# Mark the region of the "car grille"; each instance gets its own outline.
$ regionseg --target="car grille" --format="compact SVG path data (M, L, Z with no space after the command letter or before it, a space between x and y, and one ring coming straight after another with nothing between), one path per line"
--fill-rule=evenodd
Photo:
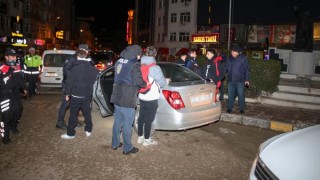
M260 158L260 156L257 161L257 162L254 174L255 174L256 178L259 180L278 180L280 179L276 177L268 168Z

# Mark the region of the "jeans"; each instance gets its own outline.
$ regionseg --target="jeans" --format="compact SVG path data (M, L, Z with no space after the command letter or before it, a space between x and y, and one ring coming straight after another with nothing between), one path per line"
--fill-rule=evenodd
M112 137L112 147L115 148L119 146L120 142L120 134L122 130L123 145L124 143L123 150L124 152L128 152L128 151L132 150L133 147L131 142L132 136L132 127L134 120L135 112L135 108L122 107L114 104L115 108L114 119Z
M72 95L69 101L70 101L70 115L68 124L67 129L67 135L72 136L74 136L76 132L75 129L77 125L77 119L80 108L82 112L82 113L84 117L85 128L84 130L88 132L92 132L92 128L93 124L92 125L91 106L92 96L84 97L85 98L80 98L72 97Z
M245 103L244 86L244 82L228 82L228 109L232 110L234 105L235 98L235 94L239 95L238 96L239 107L240 111L244 111L245 107Z
M146 101L140 100L140 108L138 122L138 136L142 136L144 133L144 138L147 139L149 139L152 125L153 120L154 121L156 113L158 106L158 100L148 101Z

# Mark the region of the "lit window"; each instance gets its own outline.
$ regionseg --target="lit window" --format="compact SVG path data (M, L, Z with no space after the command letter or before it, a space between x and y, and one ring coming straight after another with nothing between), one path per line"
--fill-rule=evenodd
M316 23L314 23L313 30L314 34L313 35L314 40L320 40L320 22Z

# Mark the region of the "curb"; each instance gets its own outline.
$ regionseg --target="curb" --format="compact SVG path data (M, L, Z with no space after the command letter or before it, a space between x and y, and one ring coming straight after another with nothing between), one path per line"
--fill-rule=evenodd
M305 123L301 121L298 121L294 123L286 123L279 121L267 119L260 119L258 118L234 114L222 113L220 119L220 121L235 123L244 125L253 126L259 127L264 129L268 129L281 132L288 132L296 130L315 125L316 124Z

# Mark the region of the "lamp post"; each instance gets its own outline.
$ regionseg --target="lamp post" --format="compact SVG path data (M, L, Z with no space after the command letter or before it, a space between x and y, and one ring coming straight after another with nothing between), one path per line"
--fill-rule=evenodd
M231 24L232 8L232 0L229 0L229 15L228 30L228 52L230 52L230 41L231 39L230 38Z

